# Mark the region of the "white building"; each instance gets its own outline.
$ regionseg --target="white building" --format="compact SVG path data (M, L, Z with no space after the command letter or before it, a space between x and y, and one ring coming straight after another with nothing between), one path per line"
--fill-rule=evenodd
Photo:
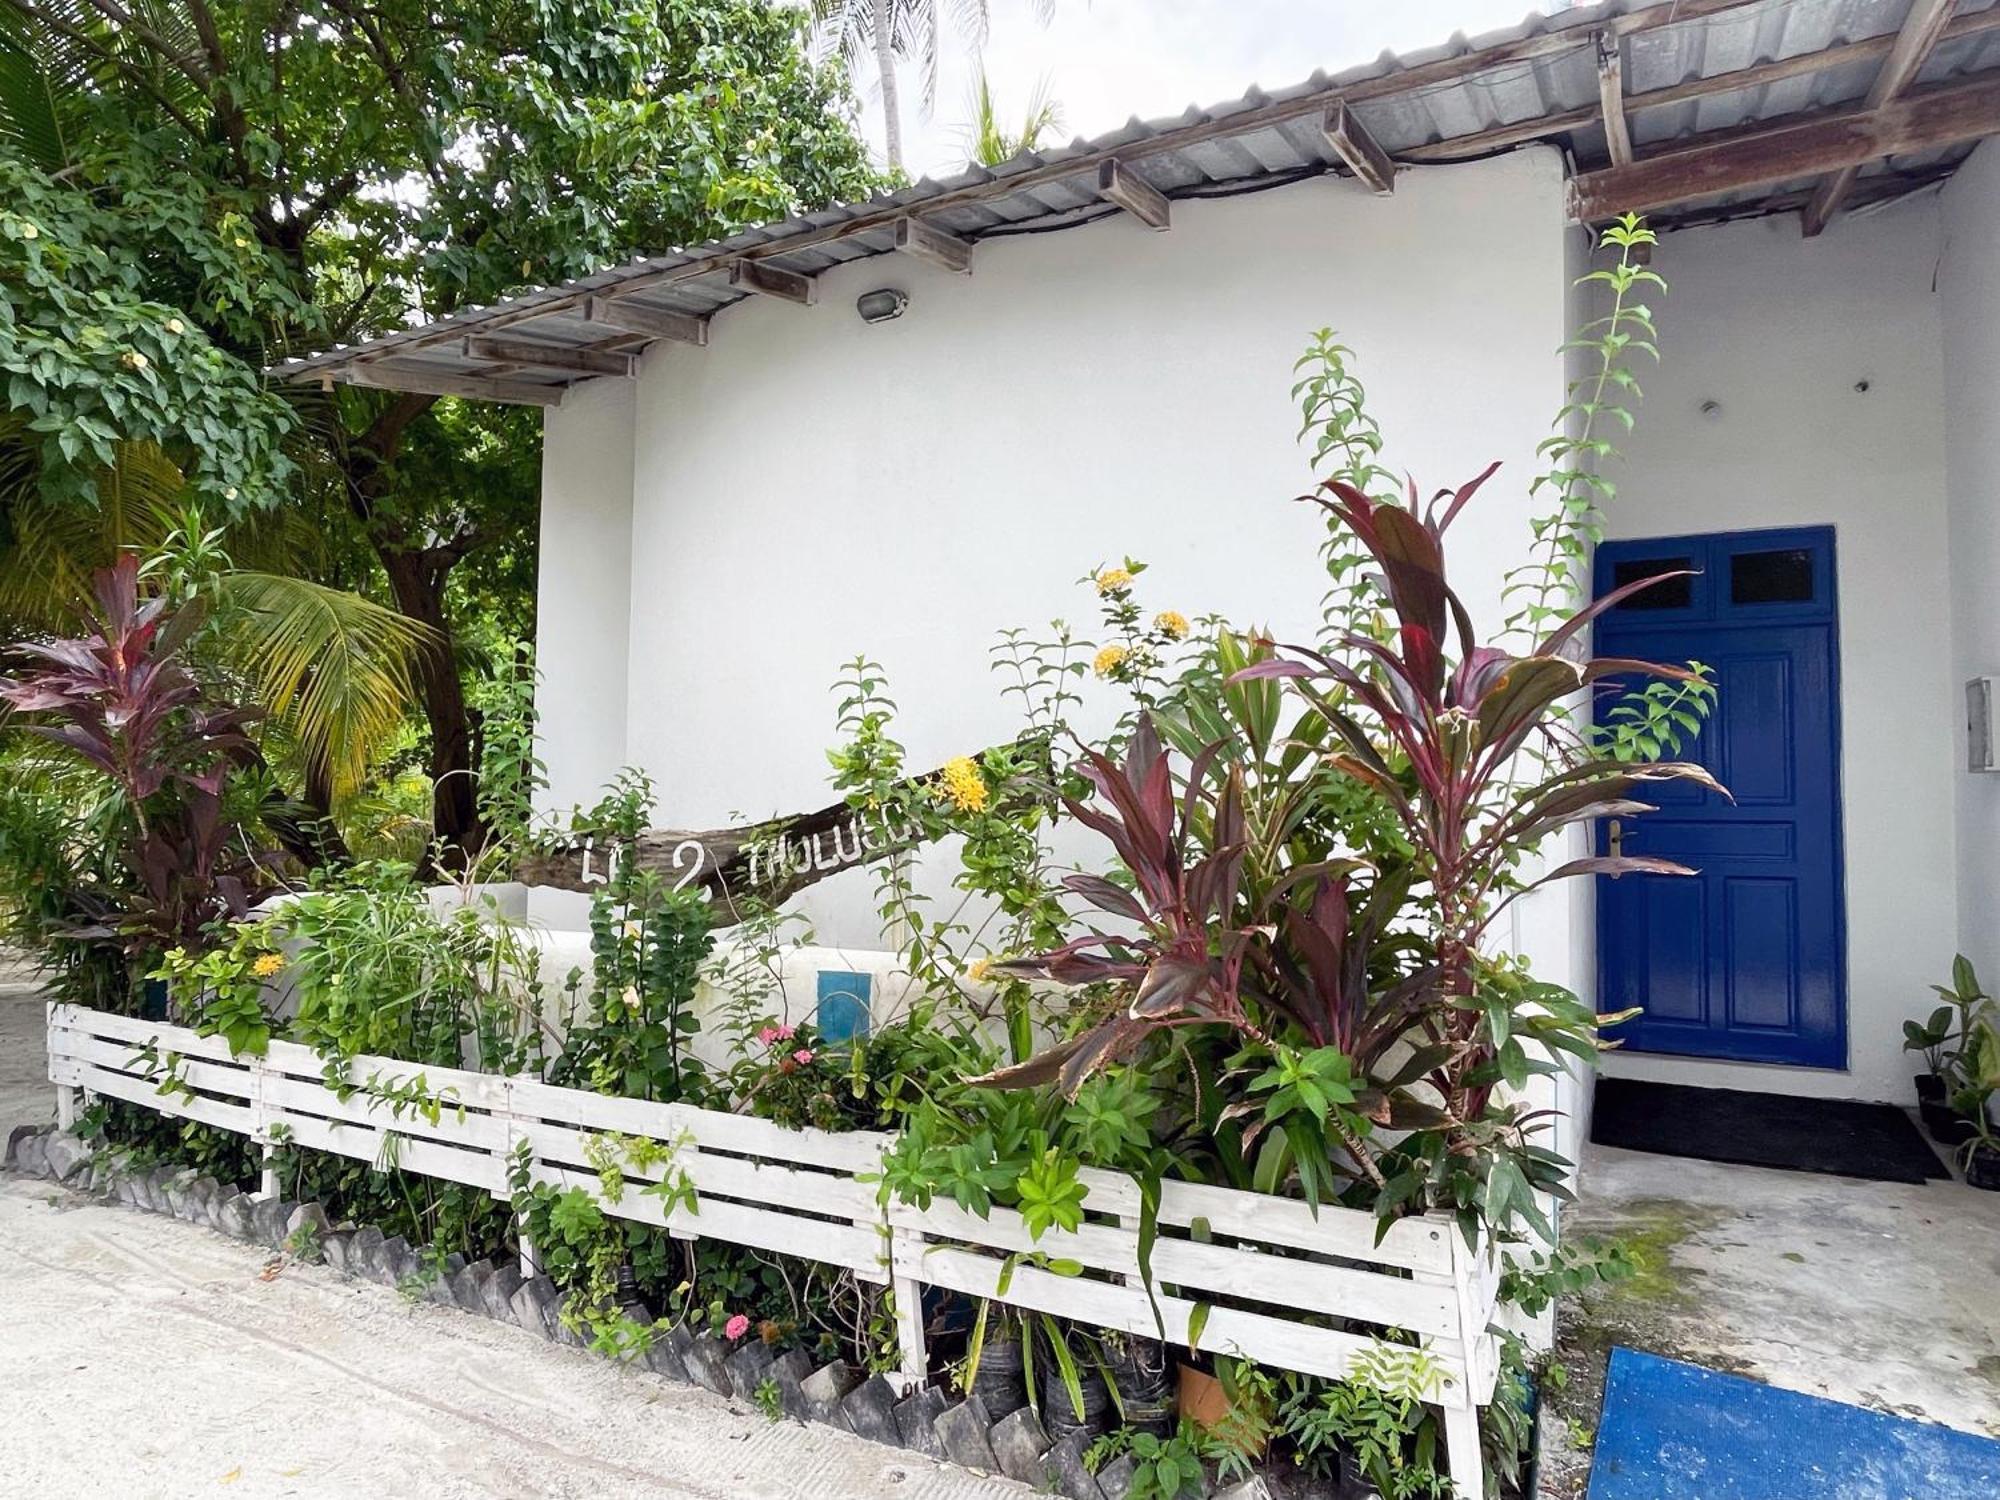
M1722 1086L1900 1101L1910 1089L1900 1030L1960 950L2000 975L2000 778L1968 771L1964 683L2000 671L2000 263L2000 145L1975 143L2000 129L2000 10L1907 0L1689 0L1579 8L1511 32L1242 100L628 266L290 366L282 373L546 405L539 642L545 751L558 804L586 800L625 763L655 776L667 825L700 828L822 804L836 675L859 652L886 666L915 766L1009 738L1016 723L986 665L997 629L1091 615L1073 580L1091 564L1139 554L1148 604L1310 634L1324 585L1316 516L1286 502L1311 479L1288 387L1310 331L1331 325L1353 350L1396 464L1429 489L1505 464L1456 532L1457 584L1478 619L1496 626L1500 577L1524 556L1536 446L1565 395L1564 341L1591 308L1573 289L1595 222L1629 206L1661 226L1663 354L1620 469L1600 571L1684 558L1703 571L1685 594L1606 626L1656 656L1718 663L1723 703L1700 749L1740 800L1668 809L1622 835L1702 866L1701 879L1540 894L1513 936L1546 976L1648 1013L1613 1073ZM806 898L826 940L876 946L864 876L840 876ZM908 298L901 317L865 322L856 299L882 289Z

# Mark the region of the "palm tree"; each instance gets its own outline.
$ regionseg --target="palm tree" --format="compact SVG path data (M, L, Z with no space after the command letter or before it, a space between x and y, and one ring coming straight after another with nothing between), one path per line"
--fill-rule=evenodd
M990 21L988 0L810 0L817 45L822 54L838 50L852 72L864 58L872 59L882 96L888 166L896 172L904 166L899 90L895 70L896 59L917 60L923 69L922 113L928 118L935 104L939 73L941 8L956 30L977 52L984 47ZM1038 22L1046 25L1053 12L1055 0L1029 0Z
M1039 147L1044 136L1062 128L1061 105L1050 97L1047 78L1038 81L1018 135L1009 136L1000 124L986 73L982 64L976 72L970 99L971 119L964 132L969 165L993 166Z

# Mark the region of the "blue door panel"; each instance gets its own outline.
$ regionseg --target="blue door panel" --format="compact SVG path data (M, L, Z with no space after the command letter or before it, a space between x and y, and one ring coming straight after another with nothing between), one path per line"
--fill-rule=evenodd
M1600 593L1647 564L1691 559L1703 577L1665 608L1612 610L1595 628L1598 654L1674 663L1698 660L1711 667L1718 690L1715 710L1680 756L1704 765L1734 796L1726 798L1683 783L1642 796L1659 810L1620 823L1623 852L1668 858L1696 870L1696 875L1600 878L1598 905L1600 1000L1605 1009L1641 1012L1617 1033L1631 1050L1832 1068L1845 1065L1844 924L1842 907L1837 660L1831 531L1820 529L1605 544L1596 564ZM1598 829L1599 852L1609 852L1609 825Z

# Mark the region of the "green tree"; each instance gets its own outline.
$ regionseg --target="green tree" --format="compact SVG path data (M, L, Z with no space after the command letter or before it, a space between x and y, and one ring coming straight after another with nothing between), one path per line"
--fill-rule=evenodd
M1031 96L1019 132L1010 135L1002 125L983 64L977 69L969 100L970 118L964 133L969 165L995 166L1019 154L1037 149L1045 136L1062 128L1062 106L1051 96L1046 78L1038 82Z
M438 835L454 848L475 849L482 837L470 778L478 748L461 671L457 579L521 582L534 535L536 430L531 417L412 394L263 387L255 372L273 361L628 259L873 190L842 72L809 66L803 12L750 0L150 0L0 0L0 370L9 382L0 452L0 504L31 495L90 506L119 439L151 439L187 475L199 501L231 511L281 499L340 537L331 549L436 641L418 670Z

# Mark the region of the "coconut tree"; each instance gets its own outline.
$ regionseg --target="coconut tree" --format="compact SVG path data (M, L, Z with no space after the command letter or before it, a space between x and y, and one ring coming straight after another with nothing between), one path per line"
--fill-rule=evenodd
M1050 96L1047 78L1037 82L1018 133L1010 135L1001 124L983 64L977 69L970 97L970 122L964 131L969 165L993 166L1039 147L1044 136L1062 128L1062 106Z

